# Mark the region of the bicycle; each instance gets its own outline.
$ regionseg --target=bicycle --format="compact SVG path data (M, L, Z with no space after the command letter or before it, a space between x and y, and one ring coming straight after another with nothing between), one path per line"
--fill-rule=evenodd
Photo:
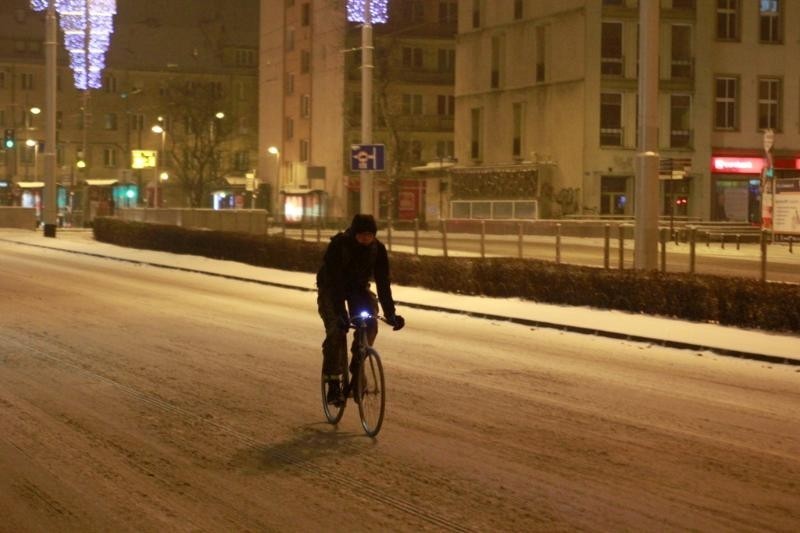
M349 368L355 368L357 375L353 375L353 383L349 377L349 369L344 372L341 387L345 400L339 405L327 404L328 383L323 372L321 383L322 402L325 415L328 422L334 425L340 421L343 415L348 397L352 396L358 407L362 427L368 436L375 437L381 429L385 408L385 385L383 369L380 357L377 351L368 344L367 333L369 320L378 320L387 321L382 317L373 315L365 311L350 318L350 326L355 329L356 347L356 353L352 355Z

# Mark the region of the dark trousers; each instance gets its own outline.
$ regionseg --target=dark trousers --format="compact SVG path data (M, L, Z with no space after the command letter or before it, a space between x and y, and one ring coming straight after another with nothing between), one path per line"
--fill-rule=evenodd
M322 344L323 360L323 373L329 375L343 375L347 367L347 354L346 349L347 343L346 332L341 329L339 315L329 292L321 287L318 292L318 311L325 328L326 336ZM378 312L378 305L376 296L370 290L364 290L353 294L347 295L346 300L347 308L350 315L366 310L376 316ZM370 321L368 329L368 341L371 347L376 337L378 328L377 321ZM354 336L351 350L355 351L356 340Z

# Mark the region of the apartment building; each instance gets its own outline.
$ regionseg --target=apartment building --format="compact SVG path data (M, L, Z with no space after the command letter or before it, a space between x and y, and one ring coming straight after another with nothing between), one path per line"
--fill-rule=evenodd
M452 192L448 202L452 216L490 218L542 218L575 215L632 215L635 192L634 164L637 152L638 46L639 26L638 0L564 0L559 2L466 0L459 3L459 30L457 42L455 147L459 165L451 170ZM800 153L800 67L794 59L800 52L800 29L790 21L800 20L800 3L783 0L660 0L659 131L661 215L699 217L703 219L760 222L761 212L762 170L765 165L764 139L766 130L774 131L773 163L779 178L796 175Z
M75 89L61 30L58 37L57 86L57 176L60 211L84 211L84 221L110 206L154 205L157 178L160 205L185 206L190 201L175 177L179 172L169 154L185 121L163 101L167 86L212 85L222 96L225 118L209 117L209 127L228 131L225 142L219 146L219 173L200 203L204 207L212 205L215 198L243 198L245 175L256 167L258 70L258 0L231 0L224 5L210 0L119 0L101 88L82 91ZM0 5L0 130L12 132L17 144L0 155L0 204L39 207L43 182L39 149L44 138L43 106L45 101L44 40L44 14L32 11L29 0L4 0ZM133 169L132 150L156 151L163 154L156 167ZM156 123L166 127L163 135L150 130Z
M361 144L361 25L347 21L346 3L317 0L261 0L261 66L259 172L276 185L274 201L279 212L290 222L348 218L360 208L360 174L351 168L351 144ZM457 2L437 0L397 0L388 4L388 22L374 24L373 121L373 143L385 145L385 171L374 173L376 202L379 216L405 220L438 218L441 169L453 156L454 79Z

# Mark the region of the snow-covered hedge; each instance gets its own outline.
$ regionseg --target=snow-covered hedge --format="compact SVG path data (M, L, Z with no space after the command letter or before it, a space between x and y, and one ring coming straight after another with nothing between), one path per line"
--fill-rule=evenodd
M502 297L516 297L549 303L613 309L749 328L779 331L800 332L800 285L760 281L742 278L707 275L612 270L566 265L531 259L439 257L417 256L393 252L391 268L394 283L456 293ZM94 235L97 240L124 246L196 255L243 262L252 265L314 273L319 266L326 244L299 241L276 236L256 236L239 233L185 229L180 227L121 221L109 218L99 218L94 221Z

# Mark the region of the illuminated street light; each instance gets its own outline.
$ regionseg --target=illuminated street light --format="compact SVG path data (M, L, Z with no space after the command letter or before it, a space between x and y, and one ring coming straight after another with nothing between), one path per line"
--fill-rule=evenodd
M25 144L30 148L34 148L34 163L33 180L36 181L38 174L38 164L39 142L34 139L27 139Z
M274 174L274 178L271 189L270 207L272 216L274 220L277 220L276 216L278 211L277 200L277 196L280 185L280 172L281 168L280 159L280 150L275 146L269 146L267 150L268 153L276 158L276 169Z
M156 161L155 174L154 196L153 207L160 207L159 196L159 182L163 175L168 174L165 172L160 172L159 168L163 166L162 158L164 157L165 151L165 144L166 130L161 124L152 125L151 131L161 136L161 147ZM163 122L163 117L159 116L158 118L159 122Z
M30 108L30 113L34 115L38 115L41 113L41 109L39 107L35 107L35 106Z

